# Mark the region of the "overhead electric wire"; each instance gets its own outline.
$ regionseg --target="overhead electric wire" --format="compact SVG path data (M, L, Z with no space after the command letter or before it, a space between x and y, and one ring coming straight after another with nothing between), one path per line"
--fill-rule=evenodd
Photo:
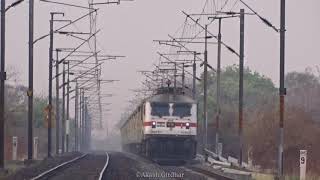
M64 60L74 53L76 51L88 41L96 34L100 31L98 29L98 31L90 36L89 37L88 39L87 39L79 45L72 51L66 56L59 61L60 62L64 61Z
M223 42L220 43L225 47L231 52L239 57L239 53L238 53L232 48ZM197 22L189 15L183 11L182 11L186 16L200 26L201 28L205 29L202 25ZM210 32L209 30L208 33L209 34L213 37L218 40L218 37Z
M233 10L237 4L238 4L239 0L236 0L232 7L231 7L230 11L234 11Z
M53 1L45 0L40 0L40 1L49 3L58 4L66 6L75 7L85 9L90 9L90 8L83 6L72 4L65 3Z
M54 33L56 33L60 30L65 28L73 24L74 23L75 23L91 14L92 13L94 12L90 12L76 19L65 25L60 27L61 28L56 28L58 29L54 30ZM44 35L35 40L34 40L33 44L34 44L39 41L49 36L51 34L47 34L45 35ZM99 10L97 9L95 10L93 11L95 11Z
M224 4L221 8L220 11L221 11L225 8L229 1L230 0L226 0Z
M278 29L269 21L265 18L260 15L252 8L242 0L238 0L250 10L258 17L260 18L260 20L268 26L270 27L277 32L279 32L279 29Z

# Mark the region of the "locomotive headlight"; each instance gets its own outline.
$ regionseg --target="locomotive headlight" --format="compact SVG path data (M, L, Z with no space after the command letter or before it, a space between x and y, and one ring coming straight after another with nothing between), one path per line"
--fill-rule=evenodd
M190 123L186 123L186 129L189 129L190 127Z
M156 128L156 122L152 122L152 128Z

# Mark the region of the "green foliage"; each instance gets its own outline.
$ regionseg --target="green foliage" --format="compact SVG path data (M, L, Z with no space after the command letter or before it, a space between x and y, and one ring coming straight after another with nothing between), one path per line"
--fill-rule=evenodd
M315 74L311 71L306 70L305 72L291 72L286 75L285 80L287 90L287 94L285 98L285 111L284 152L285 156L284 160L285 174L293 174L299 171L299 165L296 158L299 157L299 150L304 149L308 150L308 172L319 176L309 176L308 179L319 179L320 165L320 148L319 144L320 128L320 99L320 77ZM279 99L277 89L270 79L256 72L251 71L248 67L244 69L244 121L243 125L244 149L243 148L244 161L246 161L250 149L250 155L253 161L254 165L258 165L265 169L272 169L276 167L277 160L278 144L279 114ZM239 151L238 124L238 100L239 70L237 66L229 66L222 70L221 75L221 107L220 130L220 140L223 144L223 154L238 157ZM216 109L216 73L210 70L208 80L208 140L209 146L215 142L215 132L216 128L215 123ZM199 121L203 123L203 81L198 85L199 113Z
M6 105L5 107L6 117L9 121L5 122L8 127L26 127L27 125L27 116L28 110L27 106L28 104L28 100L26 92L27 91L27 87L21 86L16 86L6 85L5 100ZM44 127L44 117L45 119L44 109L47 105L47 97L36 95L34 96L33 107L34 109L33 114L34 124L35 128Z
M286 75L286 86L291 89L302 87L305 88L319 86L319 81L318 77L316 77L313 73L306 71L304 72L291 72Z
M245 68L244 73L244 104L245 108L249 109L253 107L262 100L268 101L277 91L272 81L268 78L256 72L251 71L249 68ZM237 106L238 102L239 90L239 70L238 66L234 65L225 68L221 73L221 105L228 109L233 109ZM216 94L217 90L216 81L216 73L212 71L209 71L208 76L208 111L209 115L213 115L216 108ZM203 104L203 82L202 80L198 88L198 94L202 94L198 99L200 100L199 104Z
M227 67L221 71L221 94L220 98L221 114L220 123L221 135L221 140L224 145L224 150L230 151L227 154L237 154L236 150L238 145L237 129L238 127L237 119L238 115L239 83L239 69L237 65L233 65ZM274 100L277 89L270 79L256 72L251 71L249 68L244 68L244 108L245 112L249 112L259 104L267 103ZM217 107L216 103L217 91L216 79L217 77L215 72L209 70L208 75L208 113L209 135L208 140L210 144L214 144L215 124L215 120ZM202 80L198 87L199 108L200 122L203 118L203 82ZM201 77L203 78L203 73Z
M304 109L307 112L311 115L313 120L317 122L320 122L320 112L319 110L320 102L319 98L314 98L320 96L320 83L319 78L315 74L310 71L305 70L307 71L303 72L291 72L287 74L286 79L286 86L288 90L287 91L286 102L292 106Z
M34 126L38 128L40 127L44 127L45 117L45 111L44 113L45 108L47 105L47 100L46 98L42 96L39 96L34 98L33 109L34 107Z

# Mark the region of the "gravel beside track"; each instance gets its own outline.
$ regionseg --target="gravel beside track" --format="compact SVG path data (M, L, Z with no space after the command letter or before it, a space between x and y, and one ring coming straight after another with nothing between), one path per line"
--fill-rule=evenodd
M55 171L48 176L46 176L41 179L60 180L97 180L99 177L100 173L104 166L107 159L107 158L106 154L89 154L83 158L69 164Z
M193 171L185 168L182 166L162 166L151 161L145 158L132 154L126 153L114 152L109 154L110 158L109 165L105 174L104 175L104 180L144 180L148 179L157 180L169 180L173 179L184 180L216 180L207 176Z
M37 161L33 164L24 168L23 168L12 174L7 177L6 177L2 179L9 180L22 180L29 179L36 176L41 173L54 167L62 163L72 159L81 155L81 153L67 153L61 156L55 156L51 158L43 160L44 161Z

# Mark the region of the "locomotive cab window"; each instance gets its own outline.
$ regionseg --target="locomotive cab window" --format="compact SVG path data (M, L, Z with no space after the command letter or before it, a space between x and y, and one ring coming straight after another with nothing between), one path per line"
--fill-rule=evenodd
M151 115L154 116L162 117L164 116L168 116L170 115L169 111L170 107L168 103L151 103Z
M191 115L191 109L192 105L191 104L183 103L176 103L178 104L174 104L173 107L173 116L177 116L182 118L185 117L190 117Z

